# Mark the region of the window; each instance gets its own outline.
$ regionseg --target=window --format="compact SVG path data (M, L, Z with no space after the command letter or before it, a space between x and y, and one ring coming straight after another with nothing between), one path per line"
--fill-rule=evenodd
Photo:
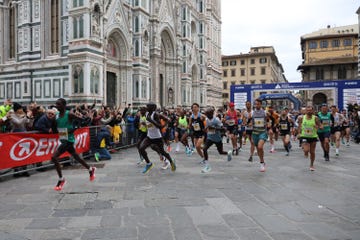
M182 12L182 20L185 21L186 21L186 7L183 7Z
M59 0L52 0L51 3L51 53L58 53L59 51Z
M317 69L316 72L316 80L324 80L324 71L321 67L320 69Z
M183 30L182 35L185 39L186 35L186 27L187 26L183 25Z
M228 98L230 96L228 95L230 94L226 93L221 94L223 95L223 98Z
M202 34L203 34L203 24L204 23L200 22L199 27L199 33Z
M236 70L235 69L231 69L231 77L235 77L236 75Z
M241 65L245 65L245 60L241 60L240 63Z
M84 75L83 71L82 66L78 65L76 65L73 70L73 87L74 93L83 93L84 91Z
M251 64L255 64L255 59L251 59L250 62Z
M135 50L134 55L135 56L140 56L140 48L139 41L137 40L135 40L134 45Z
M16 37L15 35L16 33L16 27L15 20L16 22L15 13L15 8L16 7L12 6L9 11L10 19L10 26L9 33L10 31L9 38L10 36L9 43L9 57L10 59L15 58L16 48L15 49L16 45L15 41Z
M317 42L315 41L310 41L309 44L309 49L316 49L317 47Z
M230 62L230 66L236 66L236 60L231 60Z
M338 79L346 79L347 77L347 72L345 66L341 66L340 68L339 66L338 73Z
M223 82L223 89L226 90L227 88L227 82Z
M255 74L255 68L251 68L250 71L250 75L254 76Z
M352 46L352 39L344 39L343 45L346 46Z
M200 54L200 64L204 64L203 56L204 55Z
M241 72L241 76L245 76L245 69L241 69L240 72Z
M320 43L320 48L327 48L328 46L328 41L326 40L321 40Z
M227 70L223 70L223 76L226 77L227 77Z
M203 13L203 1L201 1L203 0L199 1L199 12L202 13Z
M261 69L261 75L265 75L266 73L266 69L267 68L263 67Z
M340 40L339 39L336 39L332 40L332 47L340 47Z
M183 65L182 69L183 73L186 73L187 71L187 64L185 60L183 63Z
M222 66L228 66L228 61L223 61L222 64Z
M243 86L245 83L245 81L240 81L240 82Z
M186 45L183 45L183 56L186 56Z
M262 64L267 62L267 58L260 58L259 60L259 64L260 62Z
M73 38L75 39L79 38L83 38L84 34L84 23L83 16L78 16L80 17L74 17L73 22Z
M134 25L135 32L139 32L139 25L140 25L139 21L139 17L137 16L136 15L134 22L135 27Z
M73 7L75 8L76 7L83 6L84 2L83 4L83 0L73 0Z
M90 92L93 94L98 94L99 92L99 80L100 78L99 73L99 69L97 67L93 67L91 70L90 81Z
M255 84L255 80L250 80L250 84Z
M266 82L266 80L260 80L261 82L261 84L265 84Z

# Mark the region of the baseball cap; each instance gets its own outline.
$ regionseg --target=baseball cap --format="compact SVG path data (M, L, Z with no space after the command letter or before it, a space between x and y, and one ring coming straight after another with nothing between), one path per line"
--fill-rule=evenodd
M229 107L234 107L236 105L232 102L230 102L229 105Z

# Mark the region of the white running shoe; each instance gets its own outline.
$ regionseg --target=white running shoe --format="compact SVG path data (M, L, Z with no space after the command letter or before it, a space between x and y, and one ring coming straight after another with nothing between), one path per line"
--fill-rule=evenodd
M170 162L166 159L164 162L162 167L160 167L164 170L168 169L170 165Z
M207 164L202 168L201 172L203 173L207 173L211 171L211 168L209 164Z
M265 163L260 163L260 172L265 172L266 171L265 167Z

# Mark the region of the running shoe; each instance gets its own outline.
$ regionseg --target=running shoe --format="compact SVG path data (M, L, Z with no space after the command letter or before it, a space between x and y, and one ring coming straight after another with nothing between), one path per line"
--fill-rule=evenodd
M146 165L143 170L142 173L145 174L149 172L154 166L155 165L151 162L147 164Z
M201 173L207 173L211 171L211 168L209 164L207 164L202 168Z
M90 178L90 182L91 181L95 180L96 176L95 175L96 167L91 167L89 171Z
M349 147L350 147L350 142L346 142L346 146Z
M172 149L170 144L169 146L168 144L167 148L167 152L169 152L170 153Z
M289 156L289 152L288 151L285 155L285 156Z
M336 154L336 157L339 157L339 152L336 152L335 156Z
M61 191L65 184L66 182L64 177L61 181L60 179L57 184L54 188L54 190L59 191Z
M97 151L94 155L96 161L98 162L100 160L100 156L98 152Z
M160 167L164 170L168 169L170 165L170 162L167 160L165 160L162 167Z
M344 145L345 143L344 139L341 139L342 144Z
M227 161L231 161L232 159L232 150L229 150L227 154Z
M266 171L265 167L265 163L260 163L260 172L265 172Z
M204 165L205 164L205 160L201 160L199 163L199 164Z
M145 164L145 160L144 159L140 159L137 163L137 166L141 166L144 162Z
M171 167L171 171L174 172L176 171L176 164L174 159L172 159L172 161L170 163Z
M275 149L273 148L271 148L270 153L275 153Z
M310 171L315 171L315 168L314 167L310 167Z
M250 156L248 160L250 162L254 161L253 160L253 156Z

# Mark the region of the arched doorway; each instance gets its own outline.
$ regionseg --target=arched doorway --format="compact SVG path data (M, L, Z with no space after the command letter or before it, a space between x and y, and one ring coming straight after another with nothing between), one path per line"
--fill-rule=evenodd
M157 93L159 97L159 103L161 107L172 105L176 102L176 92L177 92L175 80L175 51L174 44L172 38L170 34L166 29L161 32L161 46L159 66L155 66L159 68L158 83L159 88ZM172 90L173 94L170 95L168 94L170 89Z
M113 30L109 36L107 41L106 50L106 78L104 82L104 93L106 94L104 97L108 106L118 106L125 103L128 98L127 83L126 79L127 73L126 59L128 59L129 53L127 45L120 31L121 30Z
M321 105L321 104L326 103L327 103L327 96L323 93L317 93L313 95L313 99L312 100L313 106L315 110L319 110Z

